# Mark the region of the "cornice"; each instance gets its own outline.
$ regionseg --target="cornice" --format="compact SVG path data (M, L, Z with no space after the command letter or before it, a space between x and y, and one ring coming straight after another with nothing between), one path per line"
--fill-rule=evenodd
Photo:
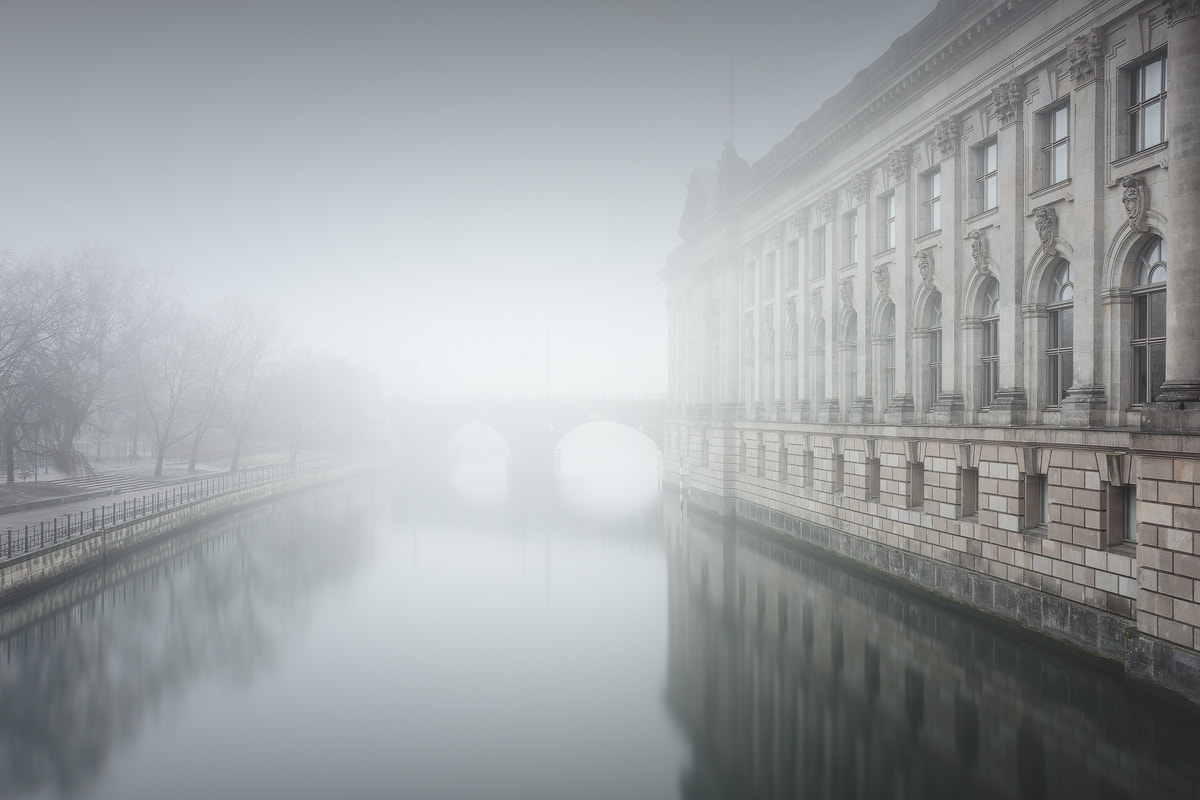
M1003 37L1030 15L1054 0L1004 0L992 5L980 18L900 72L895 70L955 25L953 18L939 25L941 6L899 40L878 60L854 77L851 83L826 103L751 167L744 194L735 201L733 211L737 211L792 180L796 174L826 159L830 152L844 148L846 143L872 128L889 115L904 108L912 98L939 81L976 55L978 50ZM978 0L967 9L983 5L982 0Z

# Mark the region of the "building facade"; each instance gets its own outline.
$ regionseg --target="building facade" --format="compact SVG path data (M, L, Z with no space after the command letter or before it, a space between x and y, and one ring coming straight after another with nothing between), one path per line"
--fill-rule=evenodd
M884 564L932 564L1005 596L962 597L960 588L927 587L1124 662L1129 670L1200 699L1200 229L1200 2L1113 0L946 0L753 166L727 147L715 169L693 173L680 229L682 240L661 274L668 285L670 411L665 441L667 472L716 512L779 515L822 527L821 539Z

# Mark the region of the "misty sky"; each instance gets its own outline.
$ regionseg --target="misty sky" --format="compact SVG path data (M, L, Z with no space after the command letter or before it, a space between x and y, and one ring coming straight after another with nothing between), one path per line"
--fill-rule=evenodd
M665 386L665 288L656 275L674 245L690 169L713 166L729 133L730 64L736 71L734 139L742 155L753 162L934 7L935 0L752 2L581 0L242 2L0 2L0 95L4 120L0 153L0 249L16 254L104 249L132 265L174 272L201 306L238 293L259 297L283 311L305 343L324 351L355 348L388 388L408 395L514 395L573 394L662 392Z

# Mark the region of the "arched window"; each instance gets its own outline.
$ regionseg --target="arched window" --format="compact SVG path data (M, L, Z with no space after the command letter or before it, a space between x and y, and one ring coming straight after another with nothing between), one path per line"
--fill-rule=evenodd
M1164 239L1155 236L1139 253L1137 267L1137 282L1132 291L1133 306L1131 347L1133 351L1132 388L1131 397L1134 405L1152 401L1159 392L1165 378L1166 305L1165 307L1167 258Z
M926 403L927 409L931 409L941 393L942 387L942 305L940 292L930 300L929 321L929 358L927 368L927 392Z
M809 351L809 372L812 382L812 402L814 411L824 400L825 376L825 362L824 358L825 340L824 320L818 320L813 333L812 344Z
M999 347L998 342L999 304L998 281L991 277L983 291L981 329L982 340L980 354L980 408L988 408L992 404L999 381L998 369Z
M1053 267L1048 307L1048 336L1046 349L1048 384L1048 394L1047 401L1049 406L1059 406L1068 388L1072 385L1073 365L1073 268L1068 261L1060 261Z
M881 380L882 400L886 406L895 395L896 391L895 325L896 313L894 304L889 303L883 314L879 336L880 344L880 355L879 360L881 373Z

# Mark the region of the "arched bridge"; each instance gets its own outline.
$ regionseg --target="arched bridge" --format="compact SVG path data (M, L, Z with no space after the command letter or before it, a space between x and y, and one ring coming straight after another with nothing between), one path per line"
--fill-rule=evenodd
M559 441L567 432L589 421L605 420L625 425L640 431L662 449L666 399L662 396L643 395L532 400L454 401L417 400L397 401L394 410L393 436L397 449L432 465L446 463L449 441L459 429L472 422L479 422L497 431L507 442L514 467L530 471L552 470L554 466Z

